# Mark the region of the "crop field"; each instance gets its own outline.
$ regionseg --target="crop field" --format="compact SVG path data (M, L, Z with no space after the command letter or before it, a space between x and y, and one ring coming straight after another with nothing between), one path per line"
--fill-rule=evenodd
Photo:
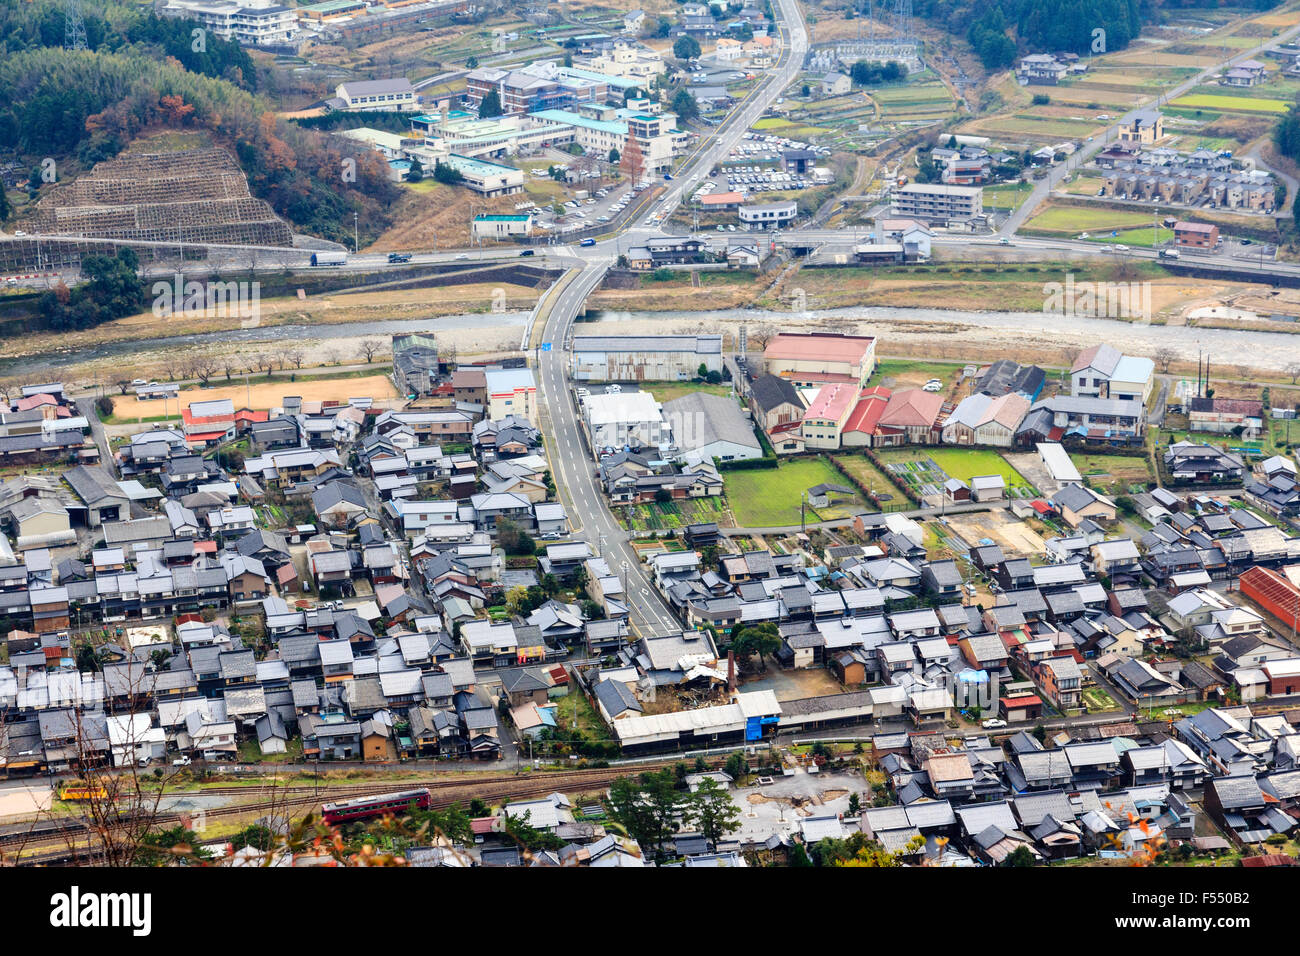
M1013 185L992 186L984 188L983 199L985 209L994 209L1012 211L1020 206L1023 201L1032 193L1032 186L1027 183L1020 183Z
M1085 455L1075 454L1070 456L1080 474L1105 493L1128 494L1133 486L1140 486L1143 491L1151 478L1150 465L1147 457L1107 455Z
M799 525L801 494L815 485L829 483L851 487L847 477L824 458L807 458L782 462L777 469L723 472L726 495L738 527L760 528ZM864 510L874 510L863 498L856 494L833 496L828 507L815 510L808 508L806 516L808 521L825 520L849 517Z
M784 119L768 117L758 120L752 128L756 130L778 134L782 137L806 140L832 133L831 129L824 127L809 125L804 125Z
M635 506L628 521L629 529L634 531L678 529L693 523L714 522L723 527L732 527L734 523L730 518L726 503L722 497L707 497L662 503L657 502Z
M1290 104L1283 100L1246 96L1238 96L1223 94L1193 93L1180 97L1173 101L1173 106L1195 109L1209 109L1232 112L1280 114L1286 112Z
M895 475L902 478L920 496L939 494L947 478L952 477L968 482L972 477L995 474L1002 475L1006 483L1008 497L1028 498L1036 496L1035 488L997 452L985 449L933 448L914 448L882 451L878 457Z

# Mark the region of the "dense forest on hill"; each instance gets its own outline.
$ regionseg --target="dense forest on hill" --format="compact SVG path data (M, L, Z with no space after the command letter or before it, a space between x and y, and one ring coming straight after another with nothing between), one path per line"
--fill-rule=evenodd
M1010 67L1018 56L1034 52L1074 52L1082 54L1092 51L1097 29L1104 31L1104 51L1123 50L1141 33L1143 26L1173 15L1188 15L1199 9L1211 9L1225 5L1215 0L993 0L914 0L914 13L943 25L952 32L966 37L987 69ZM1237 0L1232 7L1265 10L1278 6L1282 0Z

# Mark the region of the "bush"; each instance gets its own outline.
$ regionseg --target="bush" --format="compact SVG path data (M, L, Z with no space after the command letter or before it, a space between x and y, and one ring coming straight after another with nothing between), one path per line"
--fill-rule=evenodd
M102 418L112 417L114 406L113 399L109 396L105 395L98 398L95 403L96 410Z

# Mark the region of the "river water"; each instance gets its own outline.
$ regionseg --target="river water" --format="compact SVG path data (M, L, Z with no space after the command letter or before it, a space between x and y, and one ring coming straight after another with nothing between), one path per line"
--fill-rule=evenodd
M907 326L893 331L899 338L926 335L926 324L936 325L936 332L985 345L1003 345L1012 351L1016 344L1079 349L1105 341L1130 354L1151 356L1160 348L1173 348L1182 360L1195 360L1199 350L1211 355L1215 365L1242 365L1280 371L1300 361L1300 335L1294 333L1150 325L1098 317L1027 312L960 311L926 308L849 307L811 312L786 312L751 309L690 312L594 312L580 324L641 325L633 331L643 335L658 325L668 333L667 323L688 322L710 327L744 323L793 329L824 326L829 320L858 322L864 332L881 337L880 352L888 354L892 325ZM20 372L34 377L81 361L198 345L288 341L318 344L332 339L457 329L524 327L528 312L507 312L496 314L475 313L427 319L335 324L294 324L108 343L87 349L0 360L0 376Z
M905 335L925 334L926 323L943 327L935 331L984 344L1005 342L1010 349L1017 342L1041 347L1080 348L1099 343L1109 343L1129 354L1151 356L1160 348L1173 348L1182 360L1196 360L1198 349L1211 355L1215 365L1243 365L1280 371L1300 360L1300 334L1285 331L1235 330L1146 324L1099 317L1029 312L984 312L918 308L868 307L864 306L805 312L786 312L751 309L698 312L598 312L587 318L603 323L651 323L666 320L686 320L709 326L715 323L768 325L797 330L801 325L820 326L831 320L860 322L864 332L880 336L879 351L888 355L891 324L906 324Z

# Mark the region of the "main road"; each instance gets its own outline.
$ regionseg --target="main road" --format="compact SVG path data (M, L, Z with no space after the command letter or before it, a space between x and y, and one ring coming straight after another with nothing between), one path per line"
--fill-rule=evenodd
M568 378L568 342L572 324L585 308L586 299L600 284L624 247L660 232L656 225L632 223L623 231L579 250L586 264L568 271L539 301L520 346L537 356L539 403L544 433L549 436L548 453L558 498L564 503L576 528L607 561L612 572L623 579L633 631L644 636L664 636L681 628L657 589L647 579L628 537L608 506L592 454L587 450ZM739 106L719 126L702 137L680 167L669 188L642 212L648 219L665 220L717 162L726 157L750 127L797 76L808 47L807 32L797 0L776 0L777 24L783 52L778 65L764 76Z

